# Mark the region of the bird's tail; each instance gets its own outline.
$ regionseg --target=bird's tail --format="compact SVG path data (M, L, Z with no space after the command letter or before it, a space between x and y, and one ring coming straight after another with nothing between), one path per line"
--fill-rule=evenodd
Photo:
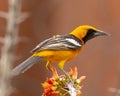
M40 58L41 58L43 57L35 56L34 57L32 56L30 57L19 65L12 70L12 75L15 76L20 75L18 74L23 73L32 66L32 65L40 60Z

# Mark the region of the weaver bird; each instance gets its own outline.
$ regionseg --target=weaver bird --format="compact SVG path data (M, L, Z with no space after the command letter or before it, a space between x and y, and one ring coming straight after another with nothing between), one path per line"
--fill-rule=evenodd
M51 38L45 40L37 45L32 51L32 53L33 53L31 57L30 57L19 65L13 69L12 73L13 75L17 75L24 72L25 71L42 58L42 59L47 60L46 67L49 68L50 68L52 62L56 62L58 63L58 67L61 69L63 69L65 62L66 62L72 59L77 55L79 54L77 53L80 53L83 48L85 43L89 40L95 37L104 35L108 35L108 33L106 33L91 26L85 25L84 25L77 27L77 28L68 34L66 35L58 35L54 36Z

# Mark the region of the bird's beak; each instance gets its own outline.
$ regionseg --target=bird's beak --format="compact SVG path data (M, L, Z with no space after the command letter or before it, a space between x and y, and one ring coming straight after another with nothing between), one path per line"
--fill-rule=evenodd
M110 34L106 32L100 30L96 32L95 31L94 36L102 36L102 35L106 36L110 36Z
M94 31L90 33L92 34L87 34L86 37L83 38L83 40L85 43L89 40L98 36L110 36L110 34L106 32L99 30L98 31Z

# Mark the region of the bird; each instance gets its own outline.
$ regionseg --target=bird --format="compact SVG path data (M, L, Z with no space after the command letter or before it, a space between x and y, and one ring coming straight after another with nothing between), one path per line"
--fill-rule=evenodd
M65 63L71 60L75 57L81 52L84 47L84 46L88 40L92 39L98 36L108 36L110 35L106 32L100 30L92 26L88 25L83 25L79 26L68 34L62 35L55 35L52 37L45 40L41 42L31 51L32 53L32 55L27 59L17 66L12 70L12 75L16 76L20 74L20 73L24 73L27 70L33 65L39 61L41 59L42 59L47 61L46 66L47 69L50 69L52 63L54 62L58 63L58 68L62 70L63 70L64 66Z

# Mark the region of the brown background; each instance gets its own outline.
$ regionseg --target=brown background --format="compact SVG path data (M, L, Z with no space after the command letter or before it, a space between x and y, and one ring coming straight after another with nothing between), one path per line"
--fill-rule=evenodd
M94 26L98 28L111 34L111 36L109 37L102 37L96 38L88 42L85 47L82 53L73 60L65 65L65 70L69 70L70 67L78 66L79 76L85 75L88 78L84 81L83 86L83 96L114 96L116 95L108 91L109 88L114 87L119 88L120 79L119 76L120 75L119 70L120 64L119 66L120 61L119 56L120 58L120 42L119 44L120 38L120 1L118 0L23 0L22 4L23 8L22 12L27 12L31 15L25 21L20 24L19 36L22 38L24 42L20 42L17 46L16 53L16 59L15 66L24 60L31 55L29 51L36 46L39 42L56 34L66 34L68 33L78 26L81 25L85 24ZM49 71L45 69L45 61L41 60L38 64L36 64L29 70L23 74L20 75L14 78L12 84L15 89L14 88L15 92L10 96L41 96L42 91L41 82L46 81L46 77L50 77L51 75ZM5 19L0 18L0 35L4 37L6 23ZM8 1L6 0L0 0L0 10L3 11L7 11L8 9ZM0 47L2 46L1 44Z

